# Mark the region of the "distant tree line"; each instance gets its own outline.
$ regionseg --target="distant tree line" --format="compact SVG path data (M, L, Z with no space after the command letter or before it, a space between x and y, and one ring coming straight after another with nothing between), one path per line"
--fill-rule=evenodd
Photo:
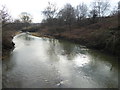
M42 25L45 26L67 26L70 31L72 27L75 26L83 26L87 24L90 24L95 23L99 21L103 18L109 16L111 16L119 14L119 10L120 2L118 2L118 6L115 6L112 11L110 5L110 4L111 3L107 0L94 0L93 3L92 1L90 6L86 5L88 4L82 3L81 3L75 7L74 8L71 4L67 3L63 8L59 9L57 8L56 4L55 4L48 2L48 6L42 11L43 16L44 14L44 19L42 21ZM12 18L8 12L8 11L5 6L2 6L0 9L0 17L1 15L0 21L2 21L2 26L8 25L7 24L12 22L13 23L25 23L26 25L26 26L30 24L31 23L33 18L32 18L31 14L27 13L28 12L23 12L19 15L19 19L12 20Z
M118 13L118 8L117 6L112 9L114 10L109 10L111 9L110 4L111 3L107 0L94 0L89 7L84 3L81 3L75 7L74 8L71 4L67 3L63 8L58 10L57 6L54 4L49 2L47 7L42 11L42 15L43 14L45 18L42 20L42 24L45 26L68 26L69 30L71 30L72 26L76 26L75 25L79 26L83 26L87 24L95 23L99 21L103 18L110 16L117 15Z

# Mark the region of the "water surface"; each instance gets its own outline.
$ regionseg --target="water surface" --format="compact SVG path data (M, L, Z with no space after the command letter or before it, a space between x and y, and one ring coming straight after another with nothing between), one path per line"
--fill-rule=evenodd
M11 52L11 56L6 60L3 61L3 87L6 88L117 88L118 86L118 71L117 58L109 55L107 55L97 51L88 49L85 47L78 44L75 44L67 41L48 38L41 38L30 35L25 33L21 33L21 34L15 36L13 40L15 44L15 49Z

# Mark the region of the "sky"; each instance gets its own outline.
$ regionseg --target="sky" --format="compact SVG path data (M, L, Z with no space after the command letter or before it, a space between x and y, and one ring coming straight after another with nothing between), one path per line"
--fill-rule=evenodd
M43 16L41 12L42 11L43 11L48 4L48 2L54 3L56 4L58 8L62 8L66 3L69 3L73 6L75 6L81 3L82 2L86 3L89 7L90 3L94 0L0 0L0 5L5 5L8 10L9 14L11 15L13 19L18 19L21 12L27 12L31 14L33 18L33 22L36 23L40 23L43 18ZM116 3L120 0L109 0L111 4L112 8L113 7L116 5L118 4Z

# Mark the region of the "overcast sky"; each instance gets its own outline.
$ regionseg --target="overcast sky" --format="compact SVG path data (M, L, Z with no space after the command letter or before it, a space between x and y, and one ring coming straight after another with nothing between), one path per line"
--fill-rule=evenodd
M82 2L86 3L86 4L90 5L90 2L94 1L92 0L0 0L0 5L5 5L7 8L10 14L14 19L18 18L20 17L18 17L21 12L29 12L33 17L33 22L41 22L42 18L43 20L43 15L41 13L48 4L48 2L56 3L57 7L59 8L63 7L66 3L69 3L73 6L75 6ZM112 7L116 5L119 0L109 0L111 4Z

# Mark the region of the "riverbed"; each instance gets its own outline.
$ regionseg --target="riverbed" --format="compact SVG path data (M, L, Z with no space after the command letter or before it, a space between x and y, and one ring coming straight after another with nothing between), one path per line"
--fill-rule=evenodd
M118 86L118 61L116 57L114 56L108 55L104 53L94 50L89 49L84 46L67 41L63 40L58 40L53 38L39 37L33 36L28 33L20 33L13 38L13 42L15 43L15 47L13 51L11 52L10 57L3 61L2 65L3 67L3 75L2 79L3 83L3 88L117 88Z

